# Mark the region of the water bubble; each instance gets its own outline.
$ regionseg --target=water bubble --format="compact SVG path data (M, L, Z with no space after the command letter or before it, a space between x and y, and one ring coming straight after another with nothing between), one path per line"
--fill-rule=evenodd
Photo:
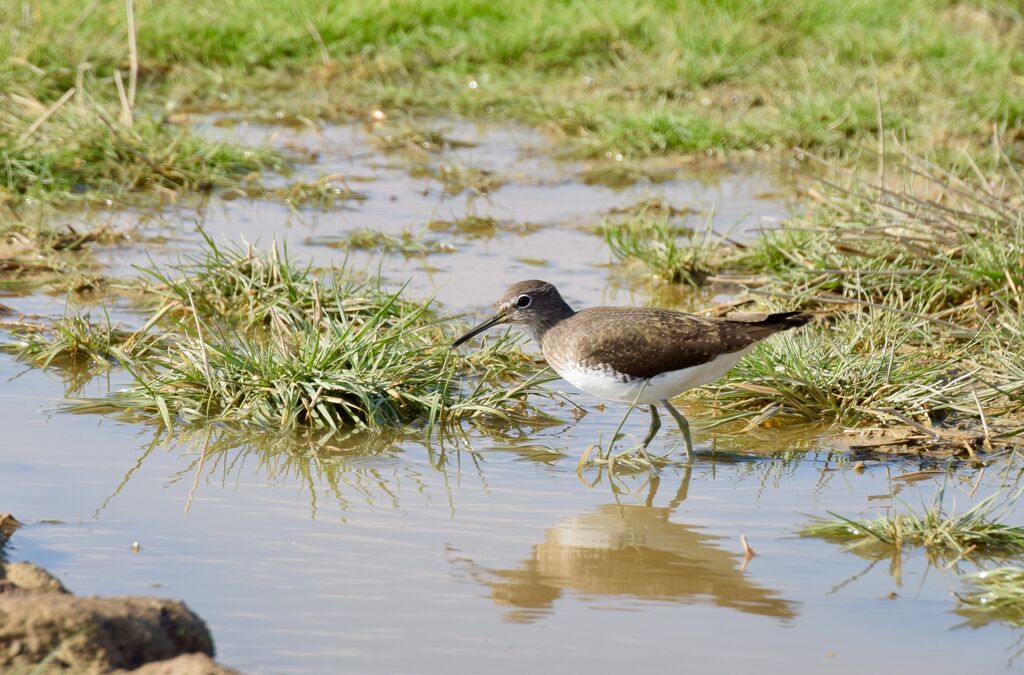
M470 89L476 90L479 86L477 80L471 80L468 85Z

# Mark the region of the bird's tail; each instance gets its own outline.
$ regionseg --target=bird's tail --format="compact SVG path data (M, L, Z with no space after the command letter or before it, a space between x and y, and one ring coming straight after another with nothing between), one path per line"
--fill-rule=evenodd
M768 314L742 314L727 316L723 320L736 323L744 324L747 333L756 340L762 339L776 333L805 325L812 319L813 315L797 311L784 312Z

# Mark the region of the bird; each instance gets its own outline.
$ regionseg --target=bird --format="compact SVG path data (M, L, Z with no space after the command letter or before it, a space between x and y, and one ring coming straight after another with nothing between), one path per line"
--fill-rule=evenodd
M776 333L806 325L813 316L797 311L762 314L739 314L723 317L707 317L660 308L595 306L576 311L564 300L554 284L537 279L516 282L503 293L492 316L454 340L452 350L494 326L508 324L521 326L539 345L546 363L563 379L584 392L601 399L649 408L651 419L648 433L638 448L650 463L647 449L661 427L658 403L673 417L683 435L688 460L695 459L688 420L669 402L676 396L719 379L761 341Z

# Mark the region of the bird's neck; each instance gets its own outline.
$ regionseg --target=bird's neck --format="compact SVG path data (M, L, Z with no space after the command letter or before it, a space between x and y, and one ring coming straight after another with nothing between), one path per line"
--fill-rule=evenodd
M543 340L544 336L549 330L562 321L571 317L576 313L566 302L562 301L560 305L550 308L542 315L535 317L528 327L528 329L534 339L539 343Z

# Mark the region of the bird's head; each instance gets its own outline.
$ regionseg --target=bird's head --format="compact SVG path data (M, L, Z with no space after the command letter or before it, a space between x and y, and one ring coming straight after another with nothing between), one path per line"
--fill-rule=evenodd
M573 310L565 303L554 284L539 280L526 280L514 284L506 290L496 304L496 312L492 317L473 328L453 342L451 346L455 348L477 335L496 325L505 324L513 324L524 325L537 339L549 328L562 319L573 314Z

